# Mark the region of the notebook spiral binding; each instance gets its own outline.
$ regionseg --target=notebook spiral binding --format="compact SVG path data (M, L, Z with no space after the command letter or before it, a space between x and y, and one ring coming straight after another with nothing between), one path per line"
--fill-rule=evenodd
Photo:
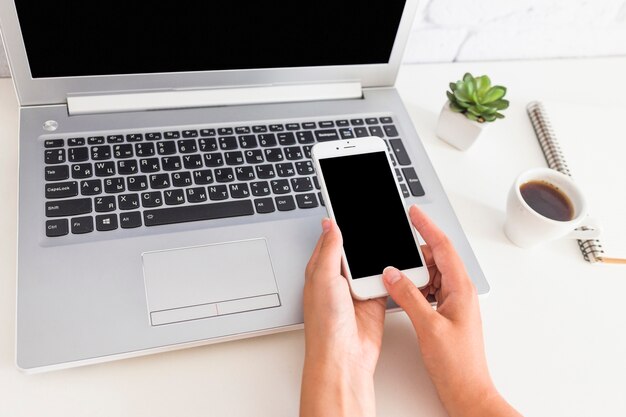
M527 111L541 148L549 167L569 176L572 176L555 134L553 130L544 107L541 102L534 101L527 104ZM602 246L598 240L594 239L588 240L578 240L578 244L585 260L591 263L601 262L604 251ZM586 227L582 227L581 230L586 230Z

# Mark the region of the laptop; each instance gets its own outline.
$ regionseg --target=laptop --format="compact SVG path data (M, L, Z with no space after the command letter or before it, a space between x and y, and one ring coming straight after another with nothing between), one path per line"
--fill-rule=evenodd
M202 2L170 3L148 2L66 3L0 0L0 23L20 106L19 153L19 198L16 366L30 372L57 369L302 328L303 271L320 233L320 220L326 212L310 157L310 149L316 142L377 135L386 141L408 205L418 203L452 239L481 295L490 289L398 94L393 86L416 7L417 0L374 2ZM362 195L361 205L376 195Z

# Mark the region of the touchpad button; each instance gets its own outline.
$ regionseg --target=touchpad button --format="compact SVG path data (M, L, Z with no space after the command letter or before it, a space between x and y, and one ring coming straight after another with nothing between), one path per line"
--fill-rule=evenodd
M265 239L255 239L244 241L230 242L194 247L151 252L147 252L142 255L144 277L149 311L152 326L160 325L280 306L278 291L269 253Z

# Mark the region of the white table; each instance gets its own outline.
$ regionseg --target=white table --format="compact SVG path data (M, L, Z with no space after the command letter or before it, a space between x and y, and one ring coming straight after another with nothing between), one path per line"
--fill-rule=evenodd
M545 165L525 112L526 103L537 98L567 100L588 104L597 103L623 105L626 58L420 65L402 67L397 85L435 167L491 285L493 291L481 301L488 359L493 377L502 393L526 415L552 416L626 415L626 268L584 263L574 241L556 241L539 250L522 250L509 243L502 232L506 194L515 176L526 168ZM14 366L17 127L18 108L10 79L0 80L0 356L0 416L178 416L293 416L297 414L304 342L302 330L292 332L32 376L22 375ZM409 322L402 313L387 317L383 350L376 376L377 405L380 416L441 416L445 414L424 369ZM462 154L437 139L433 132L448 82L460 78L466 70L477 74L488 73L495 82L508 86L512 106L506 111L507 118L495 124L470 151ZM626 141L622 136L606 158L626 158ZM626 203L623 193L620 204Z

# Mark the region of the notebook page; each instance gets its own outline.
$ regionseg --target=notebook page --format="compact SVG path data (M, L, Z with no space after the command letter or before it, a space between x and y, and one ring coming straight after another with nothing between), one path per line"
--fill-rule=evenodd
M590 215L599 221L602 228L602 234L599 240L605 252L604 256L626 258L626 107L607 107L582 105L552 101L543 103L573 178L582 189L588 201Z

